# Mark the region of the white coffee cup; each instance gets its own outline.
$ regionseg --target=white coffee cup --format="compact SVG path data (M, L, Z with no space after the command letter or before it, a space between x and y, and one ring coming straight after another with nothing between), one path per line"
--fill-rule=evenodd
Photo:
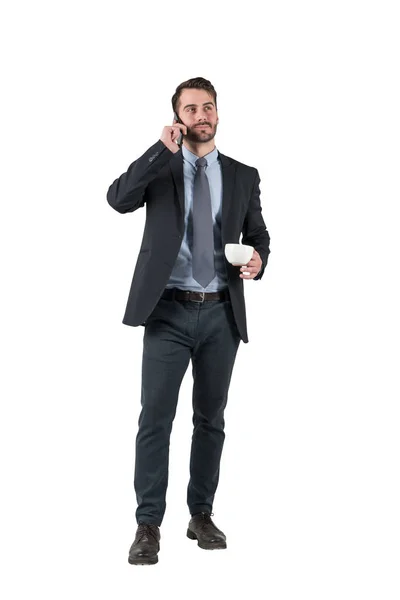
M253 255L254 247L247 245L230 243L225 245L225 255L227 259L232 265L239 266L244 266L249 262Z

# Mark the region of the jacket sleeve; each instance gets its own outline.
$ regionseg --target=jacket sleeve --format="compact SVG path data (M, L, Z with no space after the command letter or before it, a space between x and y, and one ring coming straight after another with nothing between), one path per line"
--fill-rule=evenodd
M256 174L253 186L252 193L242 230L242 244L253 246L260 255L262 262L262 266L260 271L254 279L255 280L261 279L268 261L268 257L270 253L270 237L262 216L262 209L260 201L260 190L259 185L261 181L257 169L255 169Z
M109 188L107 194L107 200L111 207L121 213L133 212L144 205L145 201L145 192L148 185L158 174L162 167L170 160L174 153L166 147L162 141L158 140L155 144L148 149L144 154L130 165L127 171L114 181Z

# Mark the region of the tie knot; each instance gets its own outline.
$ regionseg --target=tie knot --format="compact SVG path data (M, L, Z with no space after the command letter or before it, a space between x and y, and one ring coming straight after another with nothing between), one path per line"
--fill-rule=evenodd
M196 166L199 167L203 167L207 166L207 160L203 157L196 159Z

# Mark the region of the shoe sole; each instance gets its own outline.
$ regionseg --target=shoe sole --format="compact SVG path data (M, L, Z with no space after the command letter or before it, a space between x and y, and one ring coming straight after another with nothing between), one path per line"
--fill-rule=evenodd
M197 537L196 534L189 529L187 529L187 537L192 540L197 540L198 545L200 548L208 550L224 549L228 548L226 542L210 543L200 542Z
M158 561L158 556L153 556L155 557L144 557L140 558L140 557L134 559L130 557L128 559L129 564L136 565L152 565L157 563Z

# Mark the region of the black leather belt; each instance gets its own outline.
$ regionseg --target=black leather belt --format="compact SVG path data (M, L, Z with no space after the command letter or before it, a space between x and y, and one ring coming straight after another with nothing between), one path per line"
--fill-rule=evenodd
M168 300L189 301L198 302L202 303L206 301L219 300L228 300L230 297L228 288L221 291L215 292L205 292L189 291L181 290L177 288L166 288L161 297Z

